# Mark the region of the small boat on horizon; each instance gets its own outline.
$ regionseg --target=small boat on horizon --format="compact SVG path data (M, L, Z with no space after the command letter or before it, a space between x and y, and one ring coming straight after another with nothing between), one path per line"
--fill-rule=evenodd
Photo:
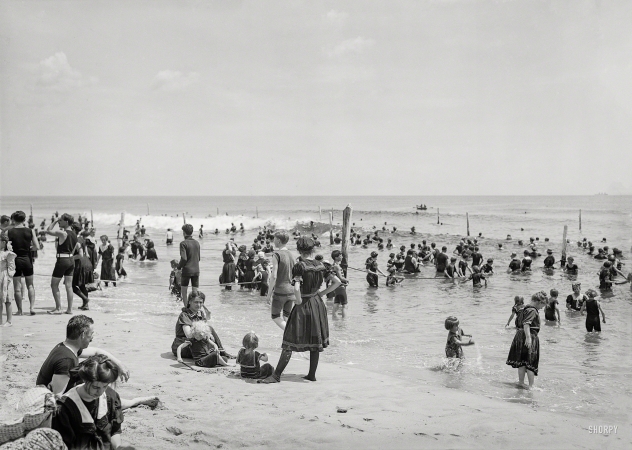
M416 209L419 210L428 210L427 205L423 204L419 204L421 205L416 205Z

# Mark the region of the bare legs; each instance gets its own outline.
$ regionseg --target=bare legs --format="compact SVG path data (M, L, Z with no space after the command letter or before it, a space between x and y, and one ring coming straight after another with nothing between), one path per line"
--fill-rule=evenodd
M286 324L285 318L280 316L280 317L273 318L274 323L282 330L285 330Z
M49 311L49 313L54 313L61 314L61 305L60 292L59 285L62 279L57 277L51 277L51 288L55 302L55 308L53 311ZM67 300L68 307L66 313L68 314L72 314L73 295L72 280L73 278L71 274L70 276L64 276L64 283L66 292Z
M532 388L534 384L534 380L535 376L533 372L527 369L526 366L523 366L518 368L519 374L519 383L520 385L524 385L525 374L526 372L529 384L529 389L531 389Z

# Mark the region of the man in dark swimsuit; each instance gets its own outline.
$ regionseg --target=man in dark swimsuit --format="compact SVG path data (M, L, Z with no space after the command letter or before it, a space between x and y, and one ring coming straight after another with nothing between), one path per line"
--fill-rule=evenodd
M449 263L449 258L447 254L447 247L443 246L440 252L436 255L435 259L436 269L436 273L435 277L439 276L442 277L444 276L445 270Z
M73 257L74 248L77 242L77 237L75 233L71 228L74 218L69 214L63 214L61 217L55 218L47 228L46 233L57 238L57 261L54 268L51 280L51 287L55 302L55 309L47 312L50 314L62 314L59 285L63 277L64 283L66 289L67 303L68 304L66 314L72 314L73 292L72 283L74 268L74 261ZM59 224L60 231L51 231L55 224Z
M35 231L25 226L26 214L22 211L17 211L10 216L14 224L13 228L7 230L7 236L12 245L13 251L16 255L15 263L16 267L15 273L13 279L15 300L17 307L17 311L16 315L22 315L22 289L21 278L24 277L26 282L30 306L30 315L35 315L34 309L35 299L35 291L33 281L33 258L31 252L31 245L35 249L41 249L41 247Z

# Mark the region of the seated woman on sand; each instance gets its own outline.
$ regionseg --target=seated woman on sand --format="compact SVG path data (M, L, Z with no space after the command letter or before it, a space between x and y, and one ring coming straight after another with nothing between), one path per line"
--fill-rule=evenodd
M109 386L119 377L119 368L106 355L96 355L85 360L79 367L78 374L83 383L74 387L65 393L59 401L60 406L52 421L52 428L60 433L66 446L71 449L117 449L121 444L121 425L124 419L119 394Z
M192 325L198 321L208 321L210 318L210 312L204 305L205 295L199 291L198 292L189 294L188 299L189 304L188 308L183 308L176 323L175 330L176 335L171 347L173 355L177 356L178 347L193 337L192 330ZM225 358L235 358L224 350L219 337L212 328L212 336L214 341L218 348L220 355ZM191 347L188 346L181 349L181 357L193 359L193 355L191 351Z

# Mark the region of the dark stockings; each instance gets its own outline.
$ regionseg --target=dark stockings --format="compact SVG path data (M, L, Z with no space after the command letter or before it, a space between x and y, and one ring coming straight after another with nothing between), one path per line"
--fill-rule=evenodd
M310 351L310 367L308 375L304 377L306 379L312 381L316 381L315 375L318 365L320 352L316 350L317 351Z

